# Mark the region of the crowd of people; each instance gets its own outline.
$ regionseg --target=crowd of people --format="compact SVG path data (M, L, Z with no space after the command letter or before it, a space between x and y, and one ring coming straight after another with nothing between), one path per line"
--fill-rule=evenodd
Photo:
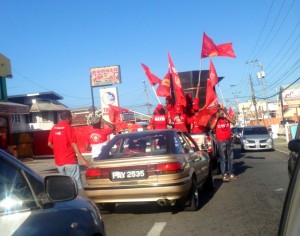
M198 99L195 99L184 107L178 104L173 104L171 97L167 97L165 108L162 104L157 105L151 118L147 129L166 129L170 128L179 129L193 134L197 134L205 132L212 129L216 135L216 137L219 153L221 173L224 181L229 181L237 178L233 173L233 143L231 139L231 124L235 125L235 118L228 115L225 108L220 106L216 113L209 119L206 126L199 124L201 116L199 113ZM56 165L59 173L73 177L76 182L79 189L83 188L79 169L78 159L80 159L84 166L88 167L89 163L82 155L77 145L77 138L74 130L72 126L72 114L69 110L61 112L60 116L61 120L51 129L48 139L48 146L53 149ZM108 141L108 135L117 133L116 125L105 120L100 117L93 117L92 122L93 130L87 134L85 146L86 150L91 151L92 160L100 154L102 148ZM135 131L133 123L126 124L127 131Z

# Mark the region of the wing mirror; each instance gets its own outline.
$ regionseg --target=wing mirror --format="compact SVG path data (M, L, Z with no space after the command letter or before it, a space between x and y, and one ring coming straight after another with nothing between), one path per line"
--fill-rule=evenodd
M291 151L295 152L299 152L300 150L300 139L295 139L290 141L289 141L288 145L288 149Z

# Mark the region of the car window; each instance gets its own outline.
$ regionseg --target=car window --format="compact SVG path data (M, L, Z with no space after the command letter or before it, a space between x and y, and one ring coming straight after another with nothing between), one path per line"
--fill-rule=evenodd
M168 145L167 138L165 134L150 134L152 135L146 134L148 135L124 136L115 138L108 144L106 149L104 149L100 155L100 159L111 158L125 158L134 155L159 155L164 154L168 152Z
M253 127L249 128L245 128L244 131L244 133L242 134L247 135L260 135L269 134L269 133L266 127Z
M3 160L0 160L0 214L4 213L29 209L36 206L36 203L29 186L22 173L11 165Z

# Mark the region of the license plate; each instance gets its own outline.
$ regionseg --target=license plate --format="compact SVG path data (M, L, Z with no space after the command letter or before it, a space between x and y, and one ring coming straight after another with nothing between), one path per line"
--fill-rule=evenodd
M146 175L145 170L141 169L143 170L131 170L113 171L111 173L111 179L114 180L128 180L145 179L146 177Z

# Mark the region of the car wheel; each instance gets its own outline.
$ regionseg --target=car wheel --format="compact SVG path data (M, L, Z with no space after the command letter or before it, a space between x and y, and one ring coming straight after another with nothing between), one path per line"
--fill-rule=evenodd
M199 195L199 191L197 187L195 178L193 178L193 179L190 191L185 202L185 205L184 210L187 211L197 211L200 207Z
M215 186L214 182L214 178L211 170L205 182L204 183L203 188L208 191L214 191Z

